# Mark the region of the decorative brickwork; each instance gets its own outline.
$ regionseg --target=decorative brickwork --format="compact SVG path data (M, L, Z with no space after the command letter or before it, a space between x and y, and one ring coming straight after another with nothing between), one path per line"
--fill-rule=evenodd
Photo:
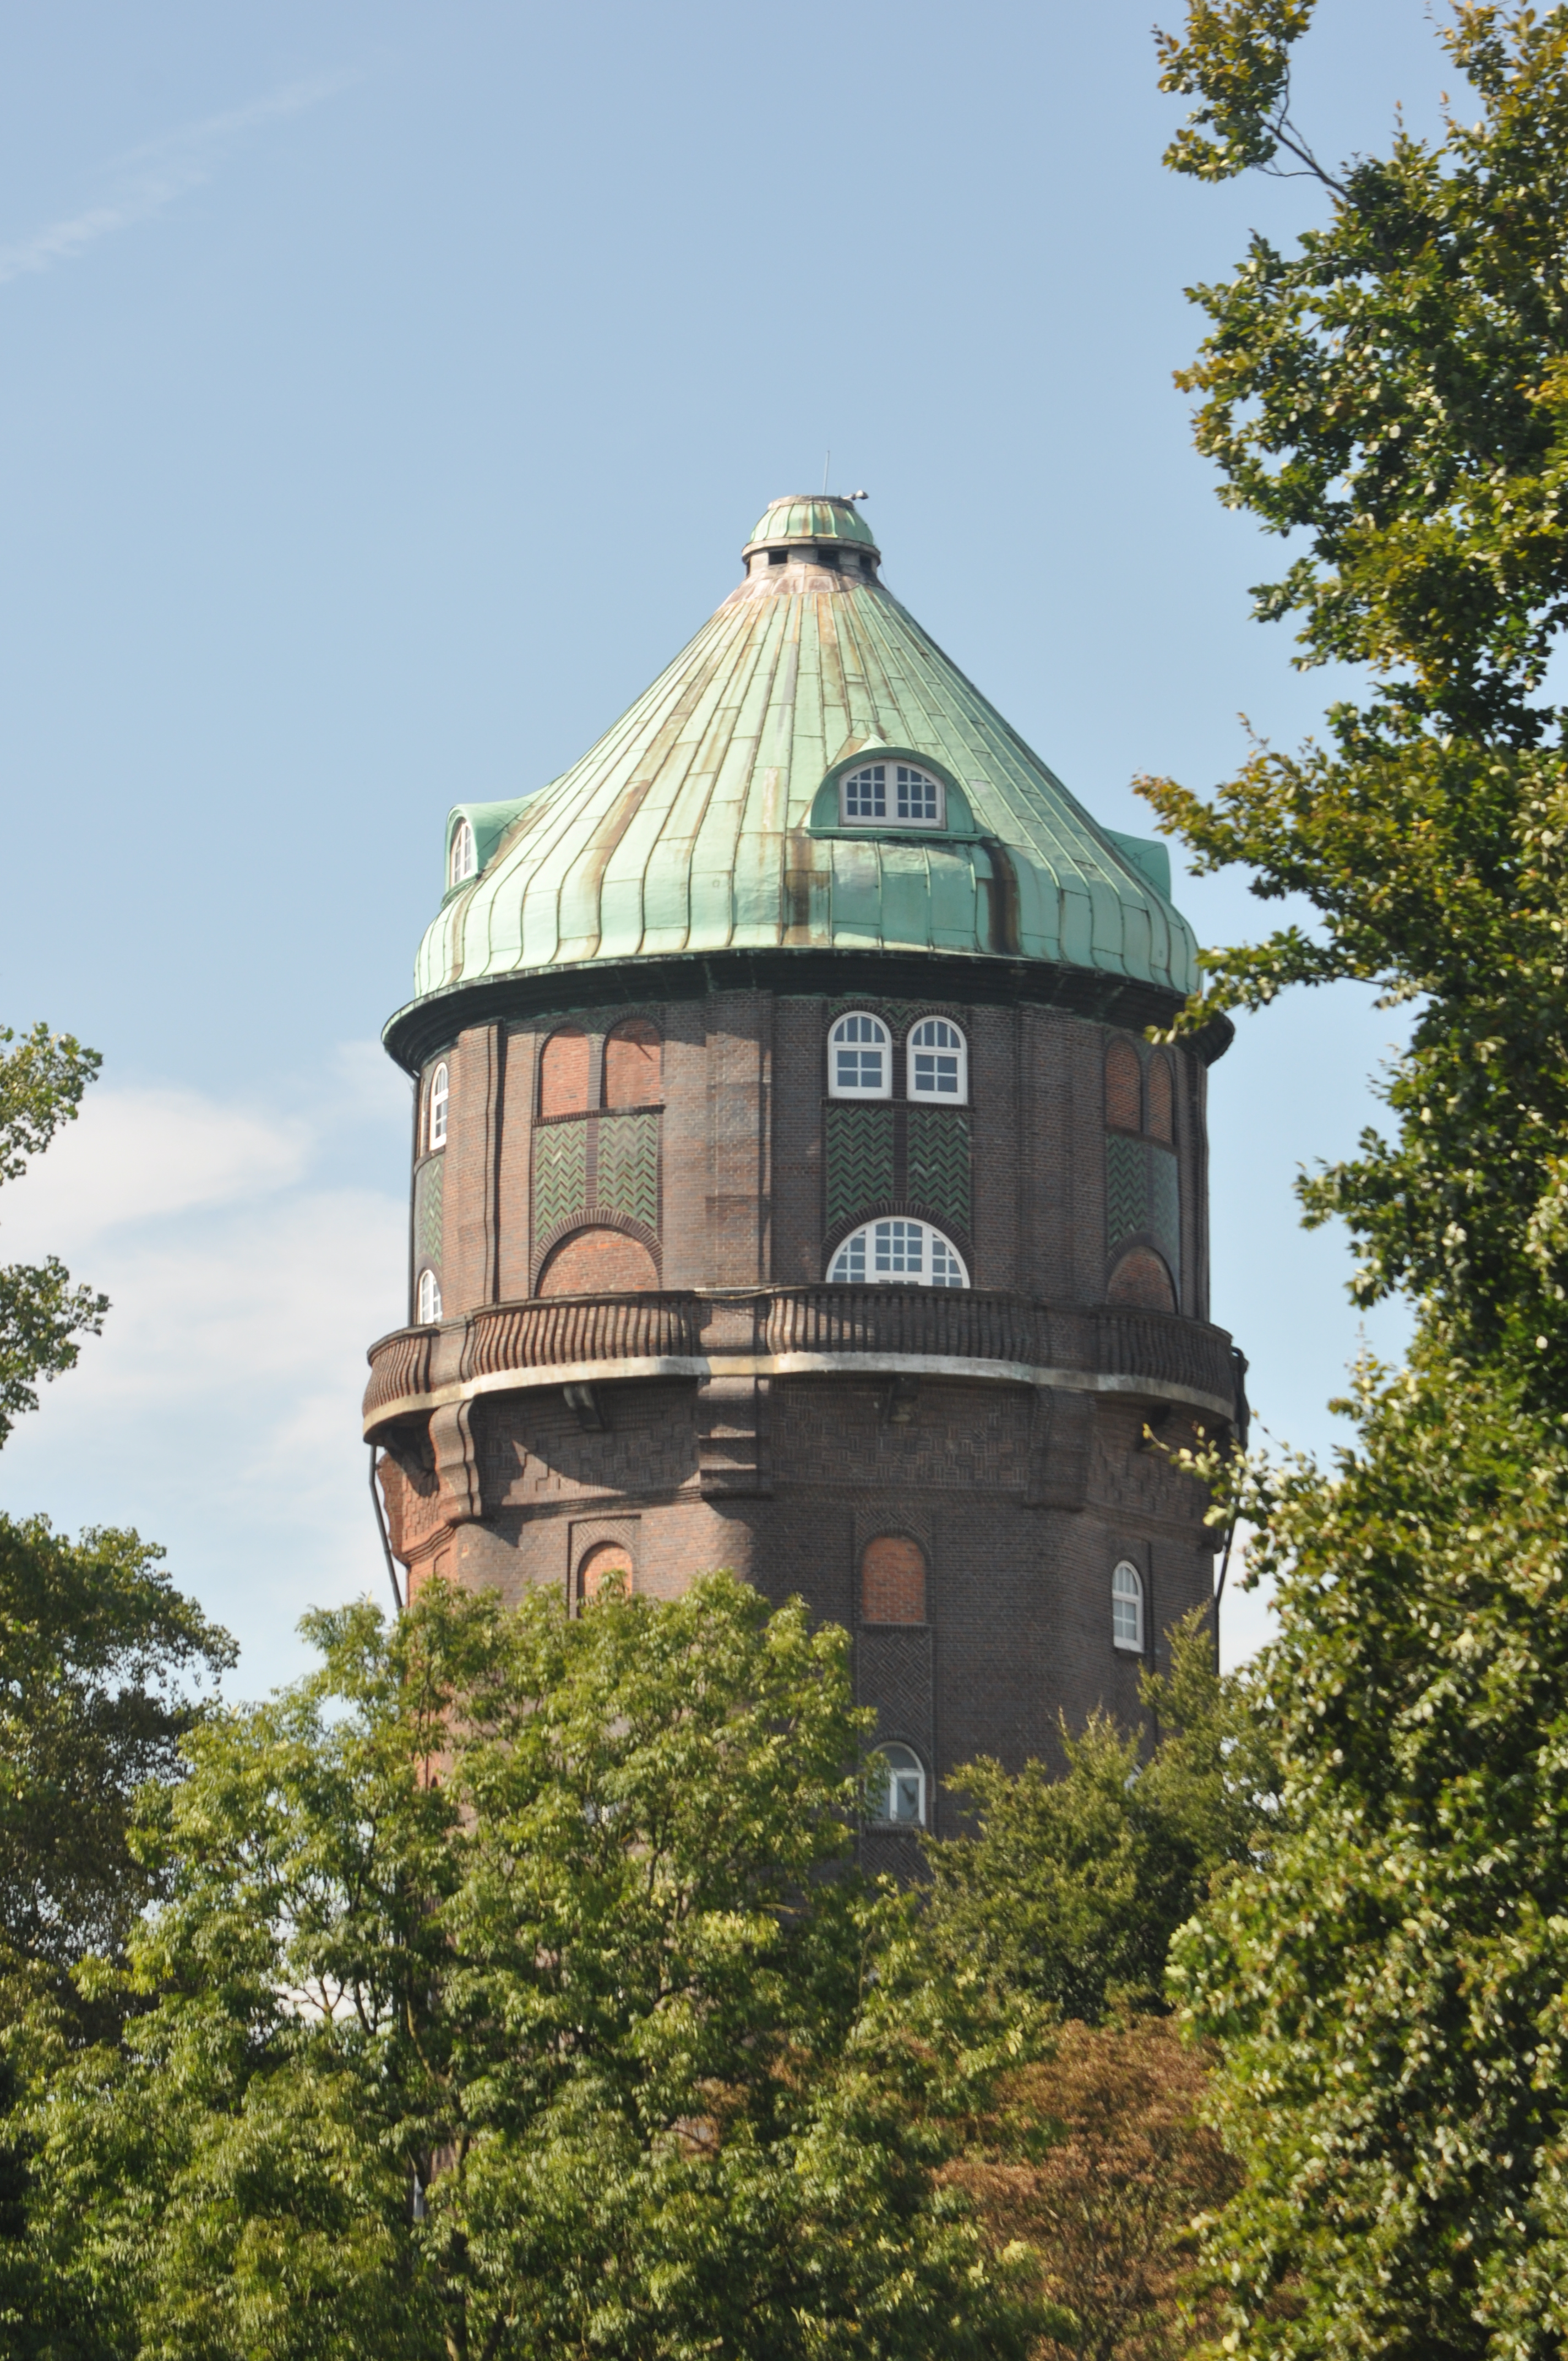
M886 1103L829 1102L825 1109L827 1149L826 1169L827 1220L830 1229L879 1202L891 1202L895 1192L894 1138L894 1109Z
M573 1023L559 1027L547 1040L540 1060L540 1116L547 1118L587 1110L589 1104L590 1042L582 1026Z
M540 1242L587 1208L587 1151L588 1136L587 1119L541 1125L533 1136L533 1221L535 1242Z
M1170 1312L1177 1309L1170 1274L1161 1257L1147 1246L1130 1247L1115 1264L1108 1282L1107 1298L1111 1303Z
M970 1158L970 1120L967 1111L911 1105L906 1111L907 1135L906 1182L901 1193L908 1202L923 1205L937 1219L968 1238L973 1223Z
M1174 1143L1173 1093L1170 1064L1165 1053L1157 1049L1150 1057L1146 1078L1147 1117L1146 1127L1149 1137L1168 1144Z
M657 1027L646 1018L630 1018L614 1027L605 1038L603 1102L608 1110L657 1105L661 1096L661 1038Z
M601 1115L597 1125L597 1205L602 1210L623 1215L656 1232L659 1222L659 1116L656 1111Z
M1179 1277L1180 1258L1179 1188L1178 1162L1173 1153L1155 1143L1108 1131L1105 1141L1107 1253L1113 1260L1129 1242L1146 1239L1154 1243L1173 1274ZM1129 1301L1145 1299L1124 1296L1111 1300Z
M620 1542L604 1541L593 1544L582 1554L577 1570L576 1595L580 1600L596 1598L607 1582L615 1577L623 1590L629 1592L634 1587L633 1565L629 1549Z
M1142 1062L1136 1045L1124 1038L1113 1038L1107 1046L1105 1063L1105 1121L1109 1126L1133 1133L1142 1132Z
M413 1231L416 1260L439 1263L443 1251L444 1156L437 1155L426 1159L416 1171Z

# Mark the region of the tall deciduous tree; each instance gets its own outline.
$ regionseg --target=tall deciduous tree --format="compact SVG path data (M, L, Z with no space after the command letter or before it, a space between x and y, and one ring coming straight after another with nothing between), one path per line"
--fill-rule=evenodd
M368 1607L313 1619L323 1670L256 1710L205 1723L187 1741L189 1779L153 1798L148 1844L170 1895L132 1940L135 2014L119 2048L61 2062L30 2124L30 2242L58 2351L380 2360L554 2361L571 2354L686 2361L688 2356L1023 2356L1031 2323L954 2192L937 2184L957 2110L977 2103L985 2030L960 1987L912 1979L898 1909L883 1922L849 1866L859 1719L850 1701L846 1635L716 1576L669 1605L605 1594L574 1620L543 1594L515 1609L433 1585L390 1633Z
M1568 611L1568 12L1462 5L1440 36L1473 94L1435 140L1398 130L1387 154L1328 171L1289 115L1289 52L1311 18L1310 0L1193 0L1184 38L1163 40L1164 86L1200 100L1167 161L1211 180L1253 166L1305 172L1322 217L1288 252L1258 235L1232 278L1194 291L1211 328L1185 382L1201 394L1196 440L1221 469L1223 499L1293 544L1284 573L1255 593L1261 617L1297 620L1299 663L1365 666L1368 694L1331 709L1325 740L1290 754L1259 745L1235 776L1206 798L1166 780L1144 783L1166 826L1182 833L1202 869L1242 863L1263 899L1304 895L1316 921L1211 957L1201 1006L1263 1005L1286 984L1356 977L1418 1005L1411 1043L1386 1091L1398 1127L1305 1186L1310 1218L1343 1215L1364 1253L1355 1290L1364 1301L1400 1286L1429 1301L1462 1349L1506 1354L1534 1397L1556 1412L1568 1406L1568 782L1550 663Z
M1259 236L1231 280L1197 291L1211 329L1188 381L1201 396L1197 439L1221 467L1224 500L1294 542L1295 555L1256 598L1263 617L1297 619L1300 661L1364 666L1365 693L1331 710L1325 741L1288 755L1262 747L1209 798L1158 782L1147 791L1207 867L1245 864L1262 898L1304 895L1316 920L1212 959L1207 1001L1260 1006L1288 983L1359 977L1417 1006L1410 1045L1387 1087L1395 1129L1304 1187L1309 1218L1343 1214L1364 1249L1356 1292L1411 1291L1420 1312L1409 1370L1361 1374L1354 1440L1334 1468L1200 1469L1257 1524L1255 1565L1278 1581L1279 1633L1255 1676L1278 1732L1282 1806L1266 1861L1223 1884L1177 1941L1178 1991L1222 2053L1216 2103L1247 2181L1207 2234L1227 2354L1419 2361L1547 2361L1568 2334L1563 1887L1568 1869L1568 765L1550 670L1568 608L1568 10L1458 6L1441 37L1473 94L1430 141L1397 129L1387 154L1328 170L1290 114L1289 59L1312 14L1309 0L1191 0L1184 36L1163 42L1164 84L1199 101L1168 160L1205 179L1253 167L1304 172L1321 216L1288 253Z

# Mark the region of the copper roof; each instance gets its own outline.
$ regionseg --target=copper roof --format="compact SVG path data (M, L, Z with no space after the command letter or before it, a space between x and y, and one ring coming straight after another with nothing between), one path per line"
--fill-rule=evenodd
M1091 971L1185 996L1198 977L1195 938L1168 899L1165 848L1102 829L876 577L877 547L852 502L798 496L773 502L747 544L748 574L666 670L565 774L515 804L455 806L447 830L467 816L477 840L478 874L449 891L417 954L415 1001L482 981L667 955L750 949L927 952L955 960L997 955ZM947 785L945 827L927 829L841 825L836 777L849 761L880 754L924 763Z

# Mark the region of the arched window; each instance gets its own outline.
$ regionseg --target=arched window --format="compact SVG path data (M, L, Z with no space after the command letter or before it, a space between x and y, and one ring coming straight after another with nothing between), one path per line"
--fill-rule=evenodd
M1105 1121L1111 1128L1135 1133L1142 1131L1142 1062L1136 1046L1125 1037L1116 1037L1108 1045L1105 1062Z
M875 1823L905 1828L923 1828L926 1820L926 1772L914 1749L901 1743L891 1743L879 1748L870 1763L866 1792L870 1816Z
M609 1294L658 1290L660 1275L649 1248L630 1234L608 1224L585 1228L571 1235L554 1249L541 1272L537 1290L541 1297L585 1294Z
M928 1017L913 1027L907 1043L907 1093L910 1100L930 1100L954 1105L965 1103L968 1097L967 1047L963 1034L956 1025L942 1017Z
M428 1146L432 1152L444 1148L447 1137L449 1094L449 1075L446 1062L437 1065L432 1079L429 1103Z
M630 1593L633 1587L633 1569L629 1550L620 1542L605 1541L593 1545L585 1554L578 1567L577 1594L580 1603L596 1598L608 1582L617 1581L622 1592Z
M573 1023L562 1027L545 1042L540 1063L540 1115L543 1117L588 1111L589 1042L582 1026Z
M1144 1653L1144 1585L1138 1570L1129 1560L1122 1560L1114 1568L1112 1583L1113 1622L1113 1643L1117 1649L1140 1653Z
M890 1098L892 1088L891 1036L881 1019L868 1014L856 1013L841 1016L831 1028L829 1038L829 1095L838 1098Z
M461 818L452 836L449 855L449 885L456 885L465 882L476 873L477 865L476 840L469 820Z
M440 1286L434 1271L427 1268L421 1272L418 1286L418 1321L420 1324L433 1324L442 1319L442 1298Z
M927 1567L923 1552L914 1541L903 1535L876 1536L867 1546L861 1557L861 1616L862 1622L877 1624L923 1624L926 1620Z
M1150 1058L1146 1078L1146 1132L1153 1137L1168 1145L1174 1141L1172 1078L1169 1061L1164 1053L1157 1050Z
M645 1018L630 1018L616 1026L607 1037L604 1055L603 1104L607 1111L658 1104L661 1097L661 1037L657 1027Z
M940 781L917 766L904 763L881 761L861 766L842 776L840 783L840 815L844 824L939 829L944 823L945 792Z
M1146 1246L1133 1246L1119 1258L1107 1286L1107 1301L1113 1304L1174 1313L1177 1309L1175 1290L1168 1268L1159 1255Z
M931 1224L907 1219L887 1218L862 1224L844 1239L834 1256L828 1277L830 1284L901 1283L964 1289L970 1283L962 1258L948 1238Z

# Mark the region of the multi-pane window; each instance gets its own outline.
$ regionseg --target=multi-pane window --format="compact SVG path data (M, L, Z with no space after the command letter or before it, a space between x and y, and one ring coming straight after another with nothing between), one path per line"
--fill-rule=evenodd
M451 839L449 860L449 884L455 886L472 877L477 872L477 844L472 828L467 818L461 818Z
M856 1013L841 1017L832 1027L829 1038L829 1093L834 1097L890 1097L892 1085L891 1038L886 1027L875 1016Z
M910 1033L907 1049L907 1090L911 1099L933 1099L953 1104L962 1104L967 1097L967 1048L961 1030L944 1018L927 1018L916 1024Z
M911 763L881 762L861 765L841 778L841 818L847 823L882 823L905 828L938 828L943 824L944 793L940 781Z
M893 1283L962 1288L969 1286L968 1271L955 1247L940 1232L927 1223L890 1217L862 1224L842 1242L833 1259L828 1282L838 1284Z
M1143 1653L1144 1650L1144 1594L1142 1578L1136 1567L1130 1561L1124 1560L1116 1565L1112 1580L1113 1633L1114 1645L1119 1649Z
M449 1099L449 1076L447 1065L444 1061L435 1070L432 1082L429 1106L428 1144L431 1152L444 1148L446 1142Z
M434 1272L427 1268L421 1273L418 1288L418 1320L422 1325L437 1323L442 1319L442 1299L440 1286Z
M916 1828L926 1824L926 1776L924 1767L913 1749L902 1744L890 1744L881 1747L872 1759L866 1794L872 1819L884 1825Z

